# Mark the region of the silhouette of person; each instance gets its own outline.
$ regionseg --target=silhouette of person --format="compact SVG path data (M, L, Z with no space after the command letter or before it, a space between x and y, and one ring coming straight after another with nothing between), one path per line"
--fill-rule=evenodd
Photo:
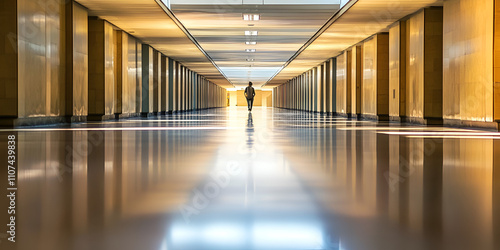
M256 94L254 88L252 87L253 83L251 82L249 82L249 84L245 89L244 94L247 100L248 107L248 111L250 111L252 110L254 98Z

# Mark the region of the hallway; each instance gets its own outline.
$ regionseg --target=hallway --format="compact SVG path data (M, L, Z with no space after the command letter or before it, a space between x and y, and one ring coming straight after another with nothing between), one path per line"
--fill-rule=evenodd
M494 132L347 119L306 112L257 107L250 115L243 106L182 113L156 117L29 128L30 129L0 129L2 147L8 135L17 134L19 181L17 232L19 239L18 249L132 249L183 250L212 249L216 250L271 249L499 249L500 221L500 134ZM2 170L0 178L7 178Z

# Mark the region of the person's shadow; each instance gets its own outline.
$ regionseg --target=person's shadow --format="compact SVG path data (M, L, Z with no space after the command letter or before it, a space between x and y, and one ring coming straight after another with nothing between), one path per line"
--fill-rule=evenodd
M246 128L247 141L247 146L250 148L252 148L254 143L254 130L252 113L248 113L247 125Z

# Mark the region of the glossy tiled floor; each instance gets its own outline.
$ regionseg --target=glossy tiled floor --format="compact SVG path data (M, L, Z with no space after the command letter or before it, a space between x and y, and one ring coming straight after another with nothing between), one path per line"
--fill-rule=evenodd
M349 120L308 113L256 107L251 115L243 108L219 109L152 118L77 125L73 127L50 127L0 132L4 146L6 135L14 133L18 136L19 178L17 249L93 249L214 250L276 249L500 249L500 133L444 128L432 128Z

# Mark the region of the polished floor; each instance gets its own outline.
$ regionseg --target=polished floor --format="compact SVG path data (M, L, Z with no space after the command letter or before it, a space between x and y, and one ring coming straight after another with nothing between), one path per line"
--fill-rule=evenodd
M134 119L118 121L0 131L3 144L9 134L17 134L19 177L17 249L28 250L83 249L200 250L234 250L255 249L262 250L323 249L327 250L384 249L500 249L500 134L495 132L447 128L435 128L351 120L303 112L257 107L250 114L242 107L209 110L144 119Z

